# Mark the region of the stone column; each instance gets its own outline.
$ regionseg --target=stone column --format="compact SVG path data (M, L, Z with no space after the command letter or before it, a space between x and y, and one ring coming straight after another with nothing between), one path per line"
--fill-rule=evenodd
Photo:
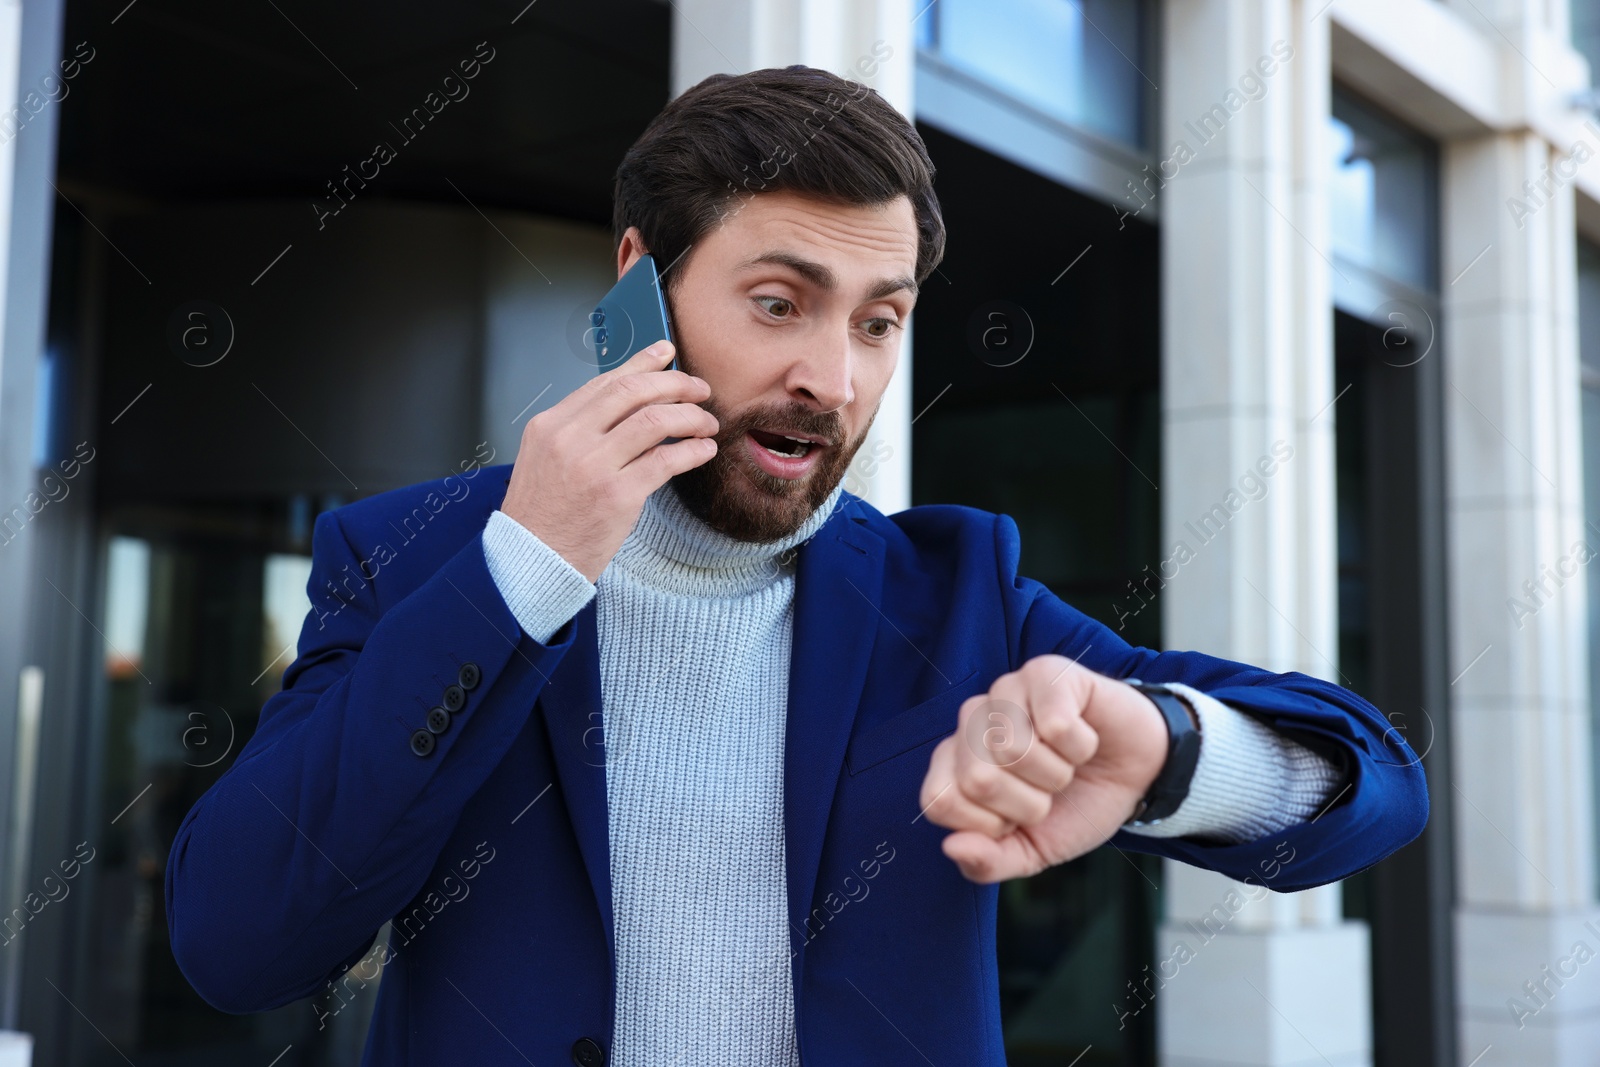
M1160 163L1145 188L1160 202L1163 303L1163 547L1186 544L1192 555L1163 590L1165 646L1203 651L1277 670L1296 670L1338 682L1332 323L1324 141L1329 102L1329 31L1321 0L1183 0L1164 4ZM1167 906L1153 969L1182 943L1194 954L1154 995L1163 1067L1321 1063L1349 1067L1372 1063L1368 932L1365 924L1343 921L1339 886L1285 895L1170 861L1165 868ZM1251 472L1271 469L1265 496L1240 484Z
M914 67L913 19L922 11L923 0L914 8L909 0L678 0L673 5L672 87L675 95L715 72L743 73L755 69L801 63L822 68L873 87L906 116L911 116ZM844 483L847 490L865 498L886 515L910 507L911 399L911 329L904 331L899 362L866 440L861 446Z
M1576 321L1573 189L1557 165L1573 146L1555 147L1533 130L1521 129L1448 142L1442 154L1442 272L1447 281L1443 306L1447 446L1452 752L1455 771L1457 984L1462 1058L1467 1061L1494 1046L1484 1062L1567 1066L1592 1063L1600 1043L1600 964L1586 965L1600 953L1600 910L1596 909L1587 650L1587 589L1577 571L1600 546L1600 536L1585 528ZM1594 152L1600 141L1592 125L1578 134Z

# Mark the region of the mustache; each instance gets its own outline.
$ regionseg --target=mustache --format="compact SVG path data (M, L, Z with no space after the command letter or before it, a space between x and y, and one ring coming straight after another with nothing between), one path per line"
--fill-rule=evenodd
M818 413L799 405L745 412L737 415L730 414L722 409L713 395L702 407L716 417L719 423L718 438L724 440L742 436L750 429L764 429L768 427L784 427L808 434L820 436L831 446L845 445L844 419L838 412ZM698 374L691 353L680 344L677 354L678 368L689 374Z
M765 411L747 412L735 418L729 419L717 414L722 431L729 435L741 435L751 429L765 429L771 427L781 427L822 437L830 446L843 443L843 430L842 419L836 415L821 415L807 410L782 409L778 411Z

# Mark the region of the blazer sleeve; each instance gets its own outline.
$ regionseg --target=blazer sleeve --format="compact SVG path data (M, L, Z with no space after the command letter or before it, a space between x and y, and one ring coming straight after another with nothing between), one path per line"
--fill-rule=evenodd
M197 992L216 1009L236 1013L264 1011L312 994L370 946L379 928L421 890L470 798L494 770L524 726L547 679L573 642L575 628L566 623L543 644L525 633L490 577L480 533L412 592L380 613L372 582L349 579L362 571L335 512L324 512L315 519L309 594L314 605L300 632L297 657L283 673L283 688L264 703L255 732L231 766L196 803L179 825L165 873L167 917L174 958ZM479 679L426 756L412 750L412 738L468 663L477 666Z
M1345 782L1321 812L1280 831L1239 843L1211 843L1191 837L1157 837L1118 830L1108 841L1115 847L1174 859L1287 893L1337 881L1367 868L1419 836L1428 818L1428 796L1422 764L1402 735L1373 704L1345 688L1299 672L1278 673L1195 651L1158 651L1130 645L1112 629L1067 604L1039 582L1016 574L1021 541L1013 519L1000 514L994 531L1008 642L1013 670L1039 654L1065 655L1106 676L1186 684L1223 702L1333 762Z

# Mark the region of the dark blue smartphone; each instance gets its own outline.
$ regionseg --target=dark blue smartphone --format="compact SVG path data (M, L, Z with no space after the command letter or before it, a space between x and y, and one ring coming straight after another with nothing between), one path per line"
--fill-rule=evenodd
M616 367L644 348L660 340L672 340L666 303L655 261L651 254L643 254L591 311L587 339L597 365L597 374ZM671 366L676 369L677 361L675 356Z

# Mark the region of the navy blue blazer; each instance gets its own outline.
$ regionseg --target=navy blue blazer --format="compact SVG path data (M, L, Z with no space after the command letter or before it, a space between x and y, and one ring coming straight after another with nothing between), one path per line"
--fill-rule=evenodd
M294 659L234 763L182 820L166 870L167 916L175 959L202 998L227 1013L261 1012L305 997L322 1021L360 996L377 997L363 1064L603 1063L613 1036L615 955L594 599L542 645L522 631L489 574L479 535L508 487L510 463L375 495L316 517L308 613ZM1299 673L1276 673L1200 653L1136 648L1017 571L1020 537L1012 518L958 505L917 506L889 517L850 493L798 555L785 757L784 824L796 1023L805 1065L922 1062L910 1045L938 1050L941 1063L1004 1064L995 942L998 886L969 883L938 847L948 831L919 816L919 793L934 742L954 731L960 703L1035 656L1059 652L1109 676L1187 682L1338 760L1348 785L1319 817L1258 841L1226 845L1116 833L1115 847L1165 856L1287 892L1341 879L1378 861L1419 834L1429 811L1424 776L1413 752L1373 705L1339 686ZM378 990L363 990L378 974L358 967L385 921L394 923Z

